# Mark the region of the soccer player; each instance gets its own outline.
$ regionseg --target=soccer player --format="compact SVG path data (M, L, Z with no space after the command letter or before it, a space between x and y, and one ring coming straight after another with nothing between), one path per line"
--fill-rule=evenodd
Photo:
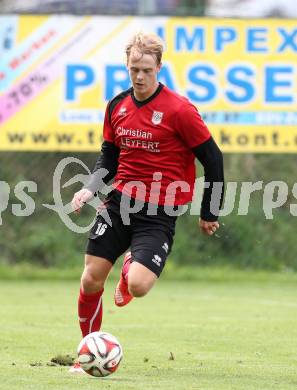
M125 306L135 297L142 297L149 292L162 272L167 257L171 250L177 216L180 207L192 200L195 177L195 155L204 167L205 181L209 183L209 187L204 189L199 224L202 231L210 236L219 228L218 217L223 191L219 195L217 210L211 207L213 182L224 182L222 154L196 109L187 99L172 91L158 81L157 77L162 65L163 41L154 34L137 33L126 47L127 66L132 84L131 88L114 97L107 105L103 130L104 141L89 184L74 195L72 202L74 210L79 212L84 203L88 202L101 187L115 177L113 189L97 213L96 221L90 232L85 257L85 267L82 275L78 306L79 322L83 336L100 329L102 318L102 296L105 282L117 258L130 249L125 256L119 282L115 290L114 300L117 306ZM103 167L108 172L101 184L96 175ZM77 363L70 371L78 373L81 369Z

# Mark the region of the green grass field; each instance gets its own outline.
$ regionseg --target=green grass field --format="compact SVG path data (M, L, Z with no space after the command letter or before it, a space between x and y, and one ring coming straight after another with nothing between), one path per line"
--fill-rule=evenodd
M57 281L0 281L1 304L0 308L1 342L0 389L7 390L82 390L107 389L124 390L179 389L220 390L292 390L297 388L297 319L296 278L285 281L278 279L269 281L269 277L264 280L255 281L242 280L238 282L229 280L217 282L180 282L161 280L149 296L134 301L125 308L116 308L111 301L115 281L109 281L105 291L105 315L102 329L112 333L118 337L124 349L124 358L118 371L108 378L99 379L88 376L70 376L67 367L46 365L56 354L74 354L80 338L76 315L76 306L78 283Z

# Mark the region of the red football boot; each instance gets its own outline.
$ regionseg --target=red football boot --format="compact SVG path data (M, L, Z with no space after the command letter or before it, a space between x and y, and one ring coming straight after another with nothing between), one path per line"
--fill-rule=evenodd
M86 372L81 368L83 367L81 367L79 362L77 362L69 369L69 373L74 374L86 374Z
M115 289L114 297L114 301L116 305L120 307L123 306L127 305L133 298L133 296L129 293L128 288L127 278L129 269L131 262L131 252L127 252L125 256L121 273L120 279Z

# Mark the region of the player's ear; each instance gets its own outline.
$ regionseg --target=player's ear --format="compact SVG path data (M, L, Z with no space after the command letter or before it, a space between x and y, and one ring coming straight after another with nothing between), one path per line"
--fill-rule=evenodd
M157 66L157 72L159 72L160 71L163 64L162 63L161 61Z

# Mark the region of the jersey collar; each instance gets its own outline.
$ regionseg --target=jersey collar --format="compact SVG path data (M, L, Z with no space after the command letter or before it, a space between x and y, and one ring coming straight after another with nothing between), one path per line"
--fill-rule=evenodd
M151 96L144 100L140 101L135 98L134 93L133 86L131 89L131 97L137 107L139 108L143 106L151 101L160 93L164 86L163 84L159 82L159 85L155 92Z

